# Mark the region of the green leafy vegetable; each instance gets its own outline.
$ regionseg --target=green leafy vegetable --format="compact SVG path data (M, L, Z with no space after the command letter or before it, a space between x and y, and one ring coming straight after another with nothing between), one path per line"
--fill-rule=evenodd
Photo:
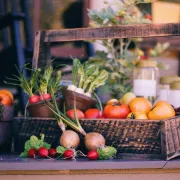
M66 152L66 148L62 146L58 146L56 149L57 153L59 154L63 154L64 152L65 150Z
M114 147L109 146L105 146L107 147L100 148L97 150L99 155L99 159L102 160L106 160L111 158L116 155L117 151Z
M41 147L46 147L44 148L50 149L51 147L51 145L46 142L44 142L44 134L41 134L41 139L37 138L39 137L34 136L34 135L30 137L30 139L25 142L24 150L25 151L21 153L20 156L21 157L23 158L28 157L28 152L30 149L34 149L37 150Z
M21 158L25 158L28 157L28 151L25 150L25 151L21 153L19 157Z
M78 74L78 70L81 66L80 60L79 60L75 58L74 60L73 58L73 63L72 76L72 84L75 85L77 81Z

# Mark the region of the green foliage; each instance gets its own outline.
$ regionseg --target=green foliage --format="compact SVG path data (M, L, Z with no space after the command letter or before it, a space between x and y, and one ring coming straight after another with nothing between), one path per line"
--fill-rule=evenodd
M107 160L111 158L116 155L117 151L114 147L108 146L105 147L97 149L99 155L98 159L103 160Z
M102 69L106 69L109 74L107 84L114 98L119 98L125 93L132 90L132 75L133 69L144 54L144 53L138 46L139 41L140 42L144 40L141 38L133 38L129 39L112 39L97 41L99 43L107 49L107 51L97 51L94 57L89 57L89 64L94 64ZM147 3L154 2L154 0L124 0L122 1L117 1L113 3L104 2L107 6L99 11L95 10L88 10L88 14L91 20L90 25L94 27L101 26L126 25L152 23L150 16L148 18L144 12L141 12L137 5L141 3ZM148 52L148 57L156 57L162 54L168 48L169 44L167 43L162 44L158 43L155 47ZM133 42L135 46L134 50L130 50L129 45ZM164 69L168 67L162 64L158 64L158 68L159 67Z
M41 147L46 147L44 148L50 149L51 147L51 145L46 142L44 142L44 134L41 134L41 138L39 139L38 137L34 136L34 135L30 137L30 139L25 142L24 149L24 153L23 151L20 155L21 158L25 158L28 157L28 152L30 149L34 149L37 150Z
M57 153L59 154L63 154L64 152L65 150L66 152L66 148L62 146L58 146L56 149Z

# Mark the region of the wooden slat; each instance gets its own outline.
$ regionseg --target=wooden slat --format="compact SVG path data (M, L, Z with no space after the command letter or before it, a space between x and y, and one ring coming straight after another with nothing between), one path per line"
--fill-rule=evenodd
M103 39L124 38L141 37L172 36L179 36L180 34L180 23L167 23L165 24L149 24L129 25L125 25L109 27L86 28L69 29L55 30L44 31L45 35L44 42L54 42L67 41L88 40Z
M106 169L98 170L100 169L88 170L8 170L4 171L0 170L0 175L78 175L95 174L149 174L170 173L180 173L180 169L175 169L171 168L173 169Z

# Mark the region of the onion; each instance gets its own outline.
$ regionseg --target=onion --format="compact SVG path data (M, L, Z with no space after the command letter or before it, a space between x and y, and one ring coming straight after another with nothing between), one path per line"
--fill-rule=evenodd
M87 133L85 137L84 144L85 142L85 146L87 150L95 150L100 147L105 146L105 139L101 134L94 132L90 132L92 133Z
M84 94L84 90L81 88L76 88L75 91L76 92L80 94Z
M69 85L67 89L73 91L74 91L78 88L74 85L72 84L70 85Z
M80 142L80 141L79 137L77 133L71 130L68 130L64 131L60 138L60 144L64 147L69 149L71 148L76 149L78 146Z

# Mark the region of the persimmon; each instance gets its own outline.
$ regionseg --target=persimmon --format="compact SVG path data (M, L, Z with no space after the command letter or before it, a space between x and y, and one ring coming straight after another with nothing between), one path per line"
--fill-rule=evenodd
M0 103L4 105L12 105L13 103L13 101L11 97L6 93L0 93Z
M129 104L129 109L130 107L131 112L143 112L147 114L148 114L152 107L152 105L150 101L145 98L141 97L137 97L133 99L132 99Z
M13 94L8 90L6 89L1 89L0 91L0 95L5 93L5 94L9 95L9 98L10 96L13 102L14 99Z
M171 118L173 118L175 115L175 111L174 109L168 102L164 101L158 101L153 107L149 113L148 114L149 119L160 120Z

